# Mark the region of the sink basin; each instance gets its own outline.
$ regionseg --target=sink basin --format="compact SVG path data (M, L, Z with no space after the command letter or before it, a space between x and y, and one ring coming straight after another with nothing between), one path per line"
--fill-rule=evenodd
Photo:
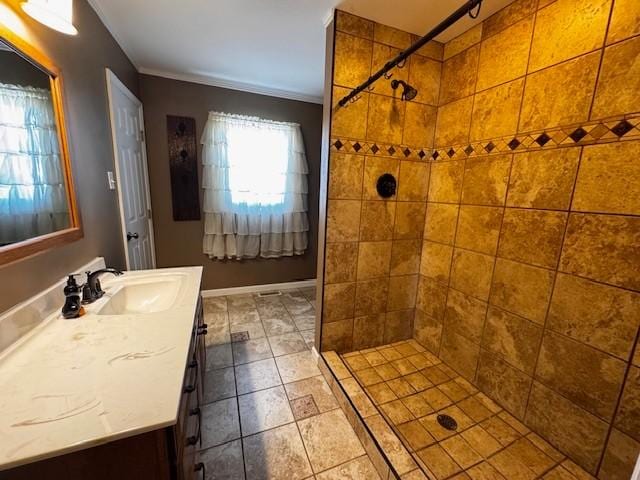
M172 308L179 299L183 284L183 275L164 275L153 277L126 277L113 281L106 290L108 299L96 314L101 315L111 315L140 314L160 312Z

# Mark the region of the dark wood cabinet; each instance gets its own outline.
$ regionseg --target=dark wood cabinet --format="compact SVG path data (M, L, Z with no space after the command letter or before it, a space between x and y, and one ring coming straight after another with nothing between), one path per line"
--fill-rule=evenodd
M200 299L195 317L185 372L180 405L176 424L169 427L114 441L98 446L36 462L12 469L0 472L0 480L31 480L35 479L62 480L200 480L199 476L205 474L202 466L196 464L196 454L201 441L201 408L204 389L204 371L206 367L206 355L205 340L206 330L201 299Z

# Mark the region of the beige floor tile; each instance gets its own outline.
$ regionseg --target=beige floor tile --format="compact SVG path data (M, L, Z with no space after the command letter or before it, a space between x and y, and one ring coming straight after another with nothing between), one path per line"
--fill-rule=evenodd
M221 368L223 369L210 370L205 373L204 384L205 382L205 389L203 393L203 400L205 404L215 401L235 396L236 394L236 387L233 367Z
M235 439L240 438L240 429L236 397L222 400L206 405L202 407L202 447L203 449L222 444Z
M287 333L295 332L296 326L293 320L289 317L287 312L287 317L275 318L262 318L262 323L267 336L271 336L280 335Z
M403 379L409 383L415 390L419 392L428 389L434 385L423 375L419 372L415 372L410 374L403 377Z
M441 445L444 449L453 459L456 463L464 469L467 469L474 465L483 461L483 457L471 447L469 443L460 435L456 435L443 441Z
M206 362L207 360L206 370L215 369L226 367L233 366L233 360L231 344L225 344L221 345L217 345L207 348L207 353Z
M302 336L297 332L293 332L280 335L268 337L269 342L274 356L279 356L304 351L308 349L308 348Z
M305 449L295 424L290 424L243 438L245 464L247 475L247 480L273 480L277 479L300 480L309 477L313 473L306 455Z
M234 480L245 480L241 440L239 439L200 452L198 462L204 462L207 475L206 480L215 480L219 479Z
M504 476L509 479L514 478L525 480L532 480L536 477L535 473L520 461L520 459L513 455L507 450L503 450L490 458L489 463Z
M244 394L276 386L281 384L280 377L273 357L258 361L239 365L235 367L235 374L237 385L238 395Z
M203 309L205 314L214 313L227 312L227 301L226 297L222 296L223 297L207 297L203 298Z
M299 316L292 317L296 327L300 330L306 330L315 328L315 315L299 315Z
M468 442L471 447L485 458L488 458L502 448L502 445L485 430L479 425L477 425L469 429L468 429L461 434L464 439Z
M387 457L391 462L397 472L401 475L415 469L417 466L409 453L395 433L391 429L388 424L381 415L374 415L365 420L379 444L384 451Z
M387 359L382 356L376 349L369 351L366 353L364 353L364 356L367 360L371 366L377 366L382 364L387 363Z
M362 388L354 378L348 378L340 381L341 384L361 417L365 418L379 413L376 408Z
M321 473L316 476L316 480L375 480L380 478L369 458L365 456L363 456L343 464Z
M412 387L410 383L406 381L402 378L397 378L386 382L391 389L399 397L405 397L416 393L416 390Z
M243 436L249 435L294 421L294 418L283 386L276 387L239 396L238 401L240 412L240 418Z
M314 472L320 472L365 454L364 450L342 410L337 409L297 422Z
M420 418L432 413L434 410L426 401L420 394L415 394L410 396L402 398L402 402L416 418Z
M253 295L249 294L243 294L239 295L232 295L226 297L227 303L227 308L229 311L234 310L240 310L255 309L256 306Z
M283 383L289 383L311 377L320 375L320 372L317 366L317 362L312 352L307 351L281 356L276 358L276 363L282 379Z
M417 451L435 443L435 439L427 432L419 421L415 420L397 426L398 430L413 451Z
M338 408L337 402L329 386L322 376L316 376L310 378L291 383L286 384L285 388L288 398L292 400L308 395L312 395L316 405L321 413L333 409Z
M372 385L366 388L366 389L373 400L376 404L382 404L394 400L398 398L396 394L392 391L386 383L377 383L379 384Z
M357 371L369 368L371 368L371 365L362 354L356 353L358 354L346 356L343 357L345 361L349 367L352 371Z
M232 343L233 351L233 356L234 364L237 365L256 361L271 357L273 356L271 350L268 340L265 338L259 338L242 342Z
M230 310L228 314L229 318L229 322L233 330L234 325L260 322L260 316L258 310L254 309L248 310Z
M436 479L439 480L447 478L459 472L461 469L451 457L438 445L433 445L418 452L419 457L428 467L430 471L432 471Z
M414 419L414 417L410 411L405 407L401 400L396 400L391 402L386 403L380 406L381 411L390 419L393 424L399 424L407 422Z
M246 332L247 336L251 339L257 339L265 337L266 335L262 322L253 320L245 322L233 323L230 324L230 332L233 342L233 334L236 333Z

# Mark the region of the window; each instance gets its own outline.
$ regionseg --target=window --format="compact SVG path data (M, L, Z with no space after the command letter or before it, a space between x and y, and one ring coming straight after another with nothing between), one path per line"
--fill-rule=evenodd
M257 118L211 112L202 137L203 151L203 177L205 224L203 251L212 258L253 258L258 256L269 258L303 254L307 247L308 240L307 193L307 163L300 128L297 124L265 120Z

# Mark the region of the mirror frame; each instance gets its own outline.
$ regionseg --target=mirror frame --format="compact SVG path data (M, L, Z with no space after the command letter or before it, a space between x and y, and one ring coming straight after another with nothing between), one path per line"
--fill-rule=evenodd
M74 185L64 112L63 84L61 71L42 51L0 23L0 39L14 49L15 53L36 66L49 76L61 158L69 209L70 228L35 237L16 243L0 247L0 267L17 261L78 240L83 237L83 233Z

